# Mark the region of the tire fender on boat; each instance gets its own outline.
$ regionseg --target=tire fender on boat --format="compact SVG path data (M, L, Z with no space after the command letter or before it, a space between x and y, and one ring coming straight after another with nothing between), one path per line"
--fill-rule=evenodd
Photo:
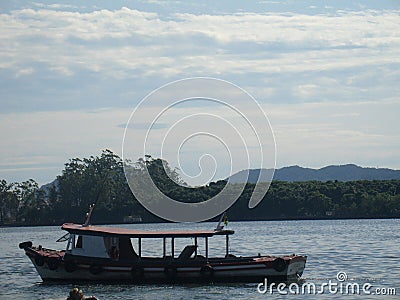
M212 278L214 274L214 270L212 266L208 265L206 265L201 268L200 273L203 278L210 279Z
M35 264L38 266L43 266L45 262L43 256L42 256L38 254L37 254L34 259L35 260Z
M66 260L68 261L64 261L64 268L66 272L70 273L74 272L77 268L77 266L75 262L76 261L70 260Z
M110 257L114 260L118 260L119 258L119 249L115 246L113 246L110 251Z
M177 269L175 267L169 266L164 269L164 272L167 278L172 279L174 279L177 275Z
M48 266L49 269L54 271L55 270L57 269L60 263L60 261L58 259L54 258L48 258L46 262Z
M131 271L131 275L134 280L142 280L144 277L144 269L141 267L132 267Z
M101 266L94 264L92 264L89 269L89 270L91 274L96 275L100 274L103 270Z
M31 241L26 241L28 242L23 242L19 244L19 248L22 249L24 249L32 247L32 245L33 245Z
M286 262L283 258L277 257L273 262L273 267L277 272L281 272L285 270L287 266Z

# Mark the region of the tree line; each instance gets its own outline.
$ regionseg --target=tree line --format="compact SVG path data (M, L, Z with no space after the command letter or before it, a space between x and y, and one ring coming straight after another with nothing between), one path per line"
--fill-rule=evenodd
M92 219L92 223L122 223L127 216L132 216L145 222L157 222L162 220L148 212L137 200L130 190L125 178L124 167L140 173L147 169L156 185L165 194L178 201L194 203L204 201L219 193L226 185L226 181L213 182L208 185L194 188L186 185L179 177L177 170L171 168L165 160L148 156L135 162L124 161L110 150L103 150L100 156L91 156L87 158L75 158L66 163L61 175L51 184L41 187L33 179L20 183L10 183L0 179L0 225L57 225L67 222L82 222L90 204L97 203ZM273 181L268 191L259 205L253 209L248 208L249 200L255 184L247 183L237 202L227 210L229 220L257 220L347 218L400 218L400 180L363 180L346 182L334 181L320 182L322 181L293 182Z

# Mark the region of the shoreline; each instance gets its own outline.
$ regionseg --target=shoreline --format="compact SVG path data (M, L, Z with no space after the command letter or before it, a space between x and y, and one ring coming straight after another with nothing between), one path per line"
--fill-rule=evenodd
M353 217L331 218L313 218L307 217L309 218L287 218L265 219L260 219L250 220L246 219L240 220L229 220L229 222L262 222L285 221L316 221L331 220L335 221L344 220L393 220L400 219L399 217ZM154 221L152 222L132 222L134 223L126 222L127 223L119 222L110 222L106 223L96 222L92 222L92 225L117 225L140 224L169 224L169 223L173 224L174 222L165 221L165 222ZM0 228L10 228L33 227L46 227L61 226L62 223L58 224L14 224L0 225ZM209 221L197 222L200 223L211 223L218 222L218 220L207 220ZM68 221L64 223L69 223Z

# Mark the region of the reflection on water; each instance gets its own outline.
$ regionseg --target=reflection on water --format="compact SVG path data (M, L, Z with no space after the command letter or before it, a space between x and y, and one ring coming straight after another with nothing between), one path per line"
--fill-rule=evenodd
M377 286L396 288L400 293L400 271L399 254L400 220L325 220L323 221L282 221L260 222L230 222L228 228L237 232L230 240L230 248L232 253L238 256L265 254L279 255L296 253L308 255L308 260L303 277L305 281L320 284L329 279L334 280L339 271L345 271L352 281L362 283L367 281ZM57 227L0 228L1 239L0 244L0 299L65 299L73 285L69 284L43 284L29 260L18 247L19 242L30 240L49 248L64 249L66 244L54 242L64 233ZM261 299L281 297L277 294L263 295L257 293L257 284L174 285L115 285L85 284L81 286L86 295L95 295L102 299L249 299ZM201 223L197 224L142 224L122 225L128 228L151 230L213 229L217 224L211 223ZM162 240L150 239L143 241L143 255L162 255ZM209 239L210 255L224 255L225 240L223 236ZM192 242L190 239L175 239L175 253L179 253L185 245ZM204 254L204 241L199 238L199 254ZM307 299L307 295L296 295L296 299ZM346 296L346 299L359 299L361 296ZM332 295L319 295L323 298L332 298ZM168 252L171 246L168 242Z

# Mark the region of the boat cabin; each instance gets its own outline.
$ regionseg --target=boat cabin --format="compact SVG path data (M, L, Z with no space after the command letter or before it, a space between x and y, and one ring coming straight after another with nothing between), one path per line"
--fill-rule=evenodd
M142 259L142 240L148 238L158 238L162 239L163 245L163 258L182 260L198 257L198 246L200 239L204 239L205 249L205 259L208 260L208 238L217 235L223 235L226 237L225 241L225 257L229 257L229 235L235 234L233 230L213 230L185 231L152 231L132 230L123 228L119 228L98 226L86 226L68 223L62 225L62 229L68 231L69 237L66 250L66 254L76 256L111 259L117 261L121 261ZM194 243L190 245L186 245L179 255L175 257L175 238L194 238ZM170 240L171 250L171 256L167 256L167 240ZM137 251L133 248L131 239L137 239Z

